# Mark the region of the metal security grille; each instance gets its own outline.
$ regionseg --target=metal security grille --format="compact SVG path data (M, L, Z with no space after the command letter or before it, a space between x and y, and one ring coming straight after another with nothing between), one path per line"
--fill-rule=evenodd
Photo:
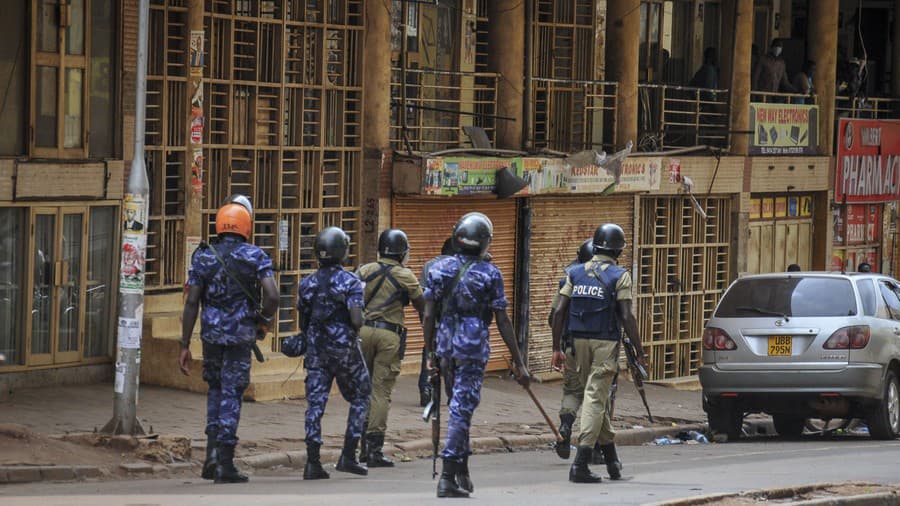
M732 201L729 197L697 198L709 217L704 220L694 209L688 197L642 197L640 206L639 237L637 260L638 273L635 282L636 316L644 346L650 356L650 375L652 379L677 378L696 374L702 359L701 339L704 325L711 315L722 293L730 281L730 260Z
M212 0L206 2L205 28L206 34L204 82L207 116L204 148L206 175L203 197L203 237L214 235L216 209L229 194L240 193L251 196L255 209L253 241L273 259L280 292L279 333L296 330L296 292L300 276L317 268L312 248L316 233L327 226L339 226L351 236L350 263L356 263L360 220L362 140L362 49L364 29L364 2L360 0L321 1L307 0L252 1Z
M150 9L146 104L145 158L150 185L150 200L149 221L147 229L146 290L180 287L184 280L184 265L185 173L187 161L187 123L188 37L186 0L153 0Z
M532 91L527 99L531 101L531 131L527 133L534 146L563 151L574 151L593 148L610 147L614 139L615 83L598 81L601 75L597 64L600 59L597 54L595 0L529 0L533 2L534 20L530 28L533 36L532 71L529 77Z

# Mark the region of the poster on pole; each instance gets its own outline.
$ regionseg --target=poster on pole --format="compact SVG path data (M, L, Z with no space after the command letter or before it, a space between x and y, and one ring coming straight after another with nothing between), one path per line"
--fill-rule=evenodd
M812 156L818 154L818 105L750 103L750 127L751 131L749 151L749 155L807 155Z

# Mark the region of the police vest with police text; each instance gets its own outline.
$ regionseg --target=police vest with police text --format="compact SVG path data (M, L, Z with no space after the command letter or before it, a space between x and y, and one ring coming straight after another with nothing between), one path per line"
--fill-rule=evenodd
M626 270L607 261L607 269L602 269L600 264L592 263L590 272L586 269L587 263L569 270L569 276L572 286L568 325L571 337L618 341L620 337L619 325L616 310L616 285Z

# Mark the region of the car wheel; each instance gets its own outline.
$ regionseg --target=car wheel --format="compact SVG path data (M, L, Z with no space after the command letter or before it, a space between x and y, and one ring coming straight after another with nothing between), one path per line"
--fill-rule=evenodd
M786 437L797 437L801 435L805 427L805 418L793 415L779 414L775 414L773 417L774 428L779 435Z
M743 425L743 414L744 413L727 404L717 406L709 405L707 410L709 429L715 434L726 434L729 440L736 440L741 436Z
M894 371L889 370L886 375L883 395L880 404L872 412L868 418L870 434L873 439L886 440L895 439L900 433L900 387L898 387L898 380Z

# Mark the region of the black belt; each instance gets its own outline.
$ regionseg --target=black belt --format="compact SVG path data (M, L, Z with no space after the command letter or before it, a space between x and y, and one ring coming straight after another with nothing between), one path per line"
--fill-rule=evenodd
M404 330L405 330L404 326L390 323L379 320L365 320L364 325L367 326L379 329L383 329L391 331L401 336Z

